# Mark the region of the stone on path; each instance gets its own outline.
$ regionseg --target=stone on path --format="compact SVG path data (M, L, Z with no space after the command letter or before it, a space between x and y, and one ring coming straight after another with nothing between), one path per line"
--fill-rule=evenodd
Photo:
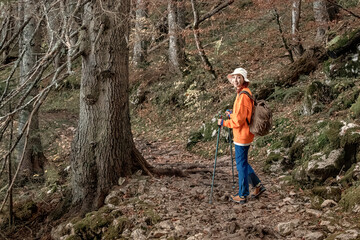
M321 232L311 232L307 234L304 237L305 240L321 240L325 238L324 234Z
M354 229L349 229L351 230L344 231L346 232L335 237L335 240L349 240L358 239L359 235L359 231Z
M331 207L335 206L338 204L334 201L329 199L325 200L324 201L321 205L322 208Z

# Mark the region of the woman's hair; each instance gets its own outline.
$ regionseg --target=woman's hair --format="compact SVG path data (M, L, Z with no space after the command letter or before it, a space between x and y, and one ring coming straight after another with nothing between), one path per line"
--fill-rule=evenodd
M249 82L247 82L245 81L243 76L242 75L238 75L240 76L240 86L243 88L247 88L249 86Z

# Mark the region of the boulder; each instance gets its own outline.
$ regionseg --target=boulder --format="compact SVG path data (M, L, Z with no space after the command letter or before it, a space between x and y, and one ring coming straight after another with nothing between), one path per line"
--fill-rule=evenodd
M306 175L310 177L311 180L318 181L323 181L327 179L329 177L334 177L338 173L342 166L341 164L343 161L343 149L338 149L331 151L329 155L327 156L324 154L319 153L315 154L312 156L312 160L309 161L306 170Z

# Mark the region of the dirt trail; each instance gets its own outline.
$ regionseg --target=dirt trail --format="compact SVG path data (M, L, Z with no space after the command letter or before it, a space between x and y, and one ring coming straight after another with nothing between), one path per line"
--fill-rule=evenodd
M340 221L336 212L339 208L330 204L320 209L312 209L311 201L302 191L296 192L289 186L285 185L282 176L271 176L263 173L259 162L250 162L268 190L259 199L251 200L243 206L239 204L229 201L229 196L237 191L233 188L230 156L218 157L213 198L213 204L209 204L210 187L214 160L201 159L181 150L175 143L164 144L163 142L138 143L138 147L149 162L155 166L177 167L184 170L188 170L193 172L186 178L174 177L164 177L158 180L148 178L142 191L138 192L140 198L154 206L161 218L160 223L155 225L149 234L139 231L138 234L146 239L156 238L165 239L172 237L183 239L298 239L324 239L333 234L348 234L345 230L354 230L353 235L340 236L336 239L356 239L350 236L360 236L360 232L356 227L346 216L342 216Z

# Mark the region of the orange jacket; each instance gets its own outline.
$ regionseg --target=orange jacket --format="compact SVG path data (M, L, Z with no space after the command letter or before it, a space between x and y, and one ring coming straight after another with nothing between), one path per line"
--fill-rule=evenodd
M230 119L223 122L223 126L233 129L234 140L233 140L235 144L244 144L246 145L252 142L254 138L254 134L250 133L249 126L246 120L250 121L252 112L253 101L245 94L241 94L237 93L237 96L233 106L233 112L230 116ZM246 91L251 94L250 88L244 88L240 91Z

